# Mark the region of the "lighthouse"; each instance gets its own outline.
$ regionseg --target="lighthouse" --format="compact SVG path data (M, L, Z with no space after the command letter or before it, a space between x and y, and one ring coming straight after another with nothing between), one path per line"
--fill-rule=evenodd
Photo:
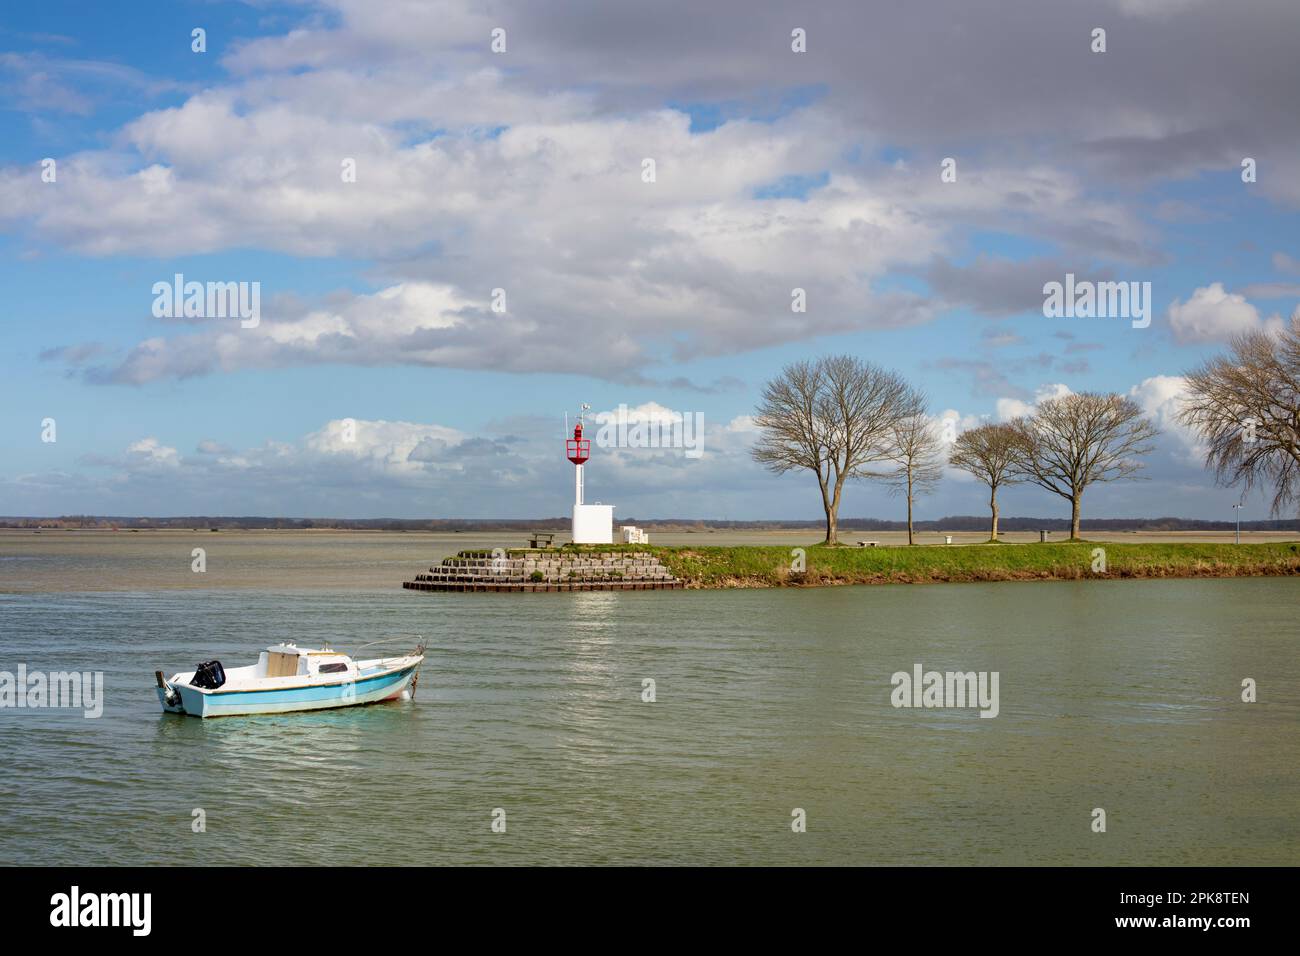
M584 421L580 413L571 438L566 440L566 456L575 467L575 497L573 509L572 538L574 544L608 544L613 542L613 505L588 505L584 503L584 466L590 457L590 439L583 437ZM583 405L584 412L589 406Z

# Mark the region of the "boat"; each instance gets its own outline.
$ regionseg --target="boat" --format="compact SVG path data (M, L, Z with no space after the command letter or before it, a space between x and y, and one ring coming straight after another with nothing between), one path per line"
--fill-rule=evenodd
M158 698L165 712L207 718L212 717L293 712L352 706L413 697L417 685L419 668L424 659L424 645L420 642L410 654L361 660L329 648L304 648L292 643L279 643L260 652L257 664L225 669L219 660L204 661L193 672L178 673L165 680L162 671L155 671Z

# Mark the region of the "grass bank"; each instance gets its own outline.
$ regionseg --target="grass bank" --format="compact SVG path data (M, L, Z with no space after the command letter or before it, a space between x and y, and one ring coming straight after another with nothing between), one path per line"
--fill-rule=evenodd
M1233 544L1070 542L1054 543L860 548L811 546L804 548L804 571L793 570L792 548L771 546L707 547L609 546L589 550L645 551L653 554L690 588L732 588L860 584L1142 578L1300 575L1300 545L1295 543ZM1098 547L1104 551L1105 571L1093 571Z

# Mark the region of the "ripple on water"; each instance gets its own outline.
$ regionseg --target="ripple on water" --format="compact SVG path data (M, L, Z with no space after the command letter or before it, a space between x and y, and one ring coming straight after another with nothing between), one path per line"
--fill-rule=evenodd
M1292 810L1300 797L1300 664L1293 624L1298 582L1275 579L850 588L830 590L508 596L222 590L0 596L0 668L101 669L108 698L102 718L48 711L0 712L0 862L357 864L362 863L1169 863L1293 863L1300 843ZM273 640L330 641L343 648L390 634L425 635L430 652L416 700L320 713L200 720L159 713L151 676L215 657L237 666ZM928 669L998 670L1001 716L989 721L970 711L893 709L889 675L919 663ZM1088 841L1087 813L1096 805L1126 818L1125 841ZM1240 680L1250 675L1262 684L1259 705L1240 703ZM795 806L807 810L809 830L795 839L788 826ZM491 832L493 809L506 810L507 833ZM207 832L190 829L196 808L206 813ZM655 702L641 700L645 679L655 681Z

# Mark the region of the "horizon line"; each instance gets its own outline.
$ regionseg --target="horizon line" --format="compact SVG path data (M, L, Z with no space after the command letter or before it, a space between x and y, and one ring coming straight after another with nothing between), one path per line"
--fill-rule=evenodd
M477 525L506 528L570 523L570 516L493 518L479 517L423 517L419 518L375 517L350 518L323 516L223 515L117 515L74 514L70 515L0 515L0 528L28 529L31 523L156 523L211 524L223 522L271 522L295 525L310 523L363 526L376 524L415 526L442 525ZM799 530L824 527L825 519L756 518L746 519L683 517L661 518L640 518L630 516L618 522L623 525L639 523L647 526L682 525L729 527L756 526L771 529L789 528ZM1081 519L1081 527L1107 525L1110 531L1130 526L1140 530L1147 526L1185 525L1200 529L1237 527L1237 522L1230 519L1187 518L1165 514L1157 517L1102 517ZM961 524L983 529L989 526L989 515L946 515L938 518L914 520L914 528L933 528ZM999 516L999 528L1006 530L1026 530L1011 528L1012 524L1031 524L1049 531L1056 525L1069 527L1069 517ZM864 516L839 518L836 526L849 530L855 525L871 524L875 530L907 529L907 521ZM1300 530L1300 517L1241 520L1240 527L1273 530Z

